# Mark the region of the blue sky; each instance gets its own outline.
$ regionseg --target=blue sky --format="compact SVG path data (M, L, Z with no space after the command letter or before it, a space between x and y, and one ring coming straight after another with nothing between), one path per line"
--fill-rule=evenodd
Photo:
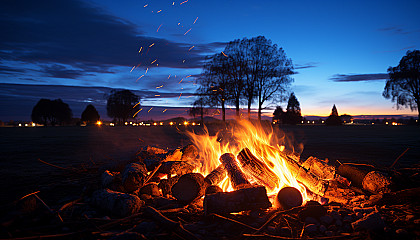
M120 1L102 0L80 1L41 1L5 0L0 3L0 83L26 84L27 89L36 84L51 89L56 85L87 87L123 88L141 91L143 106L188 107L193 100L192 94L195 90L195 77L201 73L202 62L205 56L221 51L227 42L239 38L262 35L282 47L293 61L296 71L292 88L300 102L303 115L328 115L335 103L340 114L347 113L352 115L369 114L415 114L408 109L396 110L391 101L382 96L388 66L396 66L406 51L420 48L420 1L228 1L159 1L155 0L139 1ZM1 107L7 108L24 98L35 97L17 93L9 89L11 85L2 85L0 97L4 102ZM78 98L71 100L83 104L102 100L78 94L77 88L70 88ZM2 109L0 118L7 120L7 109ZM56 94L44 97L60 98L60 92L50 91ZM35 91L24 91L31 95ZM75 115L81 114L74 110Z

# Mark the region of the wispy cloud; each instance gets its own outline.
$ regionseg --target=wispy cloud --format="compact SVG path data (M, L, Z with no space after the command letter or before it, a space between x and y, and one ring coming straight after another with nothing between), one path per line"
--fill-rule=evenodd
M295 64L294 68L297 69L304 69L318 67L319 63L317 62L306 62L308 63L296 64Z
M374 74L336 74L329 78L331 80L335 82L353 82L368 81L372 81L383 80L388 78L388 74L386 73L378 73Z
M396 35L404 35L413 33L418 32L420 32L420 29L418 29L408 30L398 26L393 26L389 27L379 28L378 31L387 32Z

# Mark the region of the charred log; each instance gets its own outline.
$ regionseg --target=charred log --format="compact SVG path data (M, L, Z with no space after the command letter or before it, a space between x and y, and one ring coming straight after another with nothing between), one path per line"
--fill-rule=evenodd
M188 145L181 150L182 154L181 159L179 160L187 162L196 167L199 166L199 163L197 158L199 154L197 147L196 147L193 145Z
M362 170L353 166L352 166L346 164L342 164L338 167L337 172L338 174L350 180L354 186L361 188L362 188L363 180L367 174L368 172L369 171Z
M227 171L227 173L234 189L237 190L241 188L241 185L248 185L250 184L245 175L241 170L238 165L235 156L231 153L224 153L220 158L220 160Z
M172 194L178 201L188 203L204 195L206 187L206 185L204 181L204 177L199 173L189 173L181 176L177 182L172 186L171 190Z
M128 165L127 165L122 174L122 183L125 191L129 192L133 192L137 190L142 186L143 186L145 180L147 176L147 170L145 165L141 163L132 163Z
M260 184L266 186L270 191L275 189L275 188L279 187L280 180L274 172L262 161L253 155L248 148L244 148L238 155L237 158L240 163L242 168L253 178Z
M107 212L120 217L126 217L131 215L137 212L145 204L140 198L135 195L117 192L110 190L106 189L104 190L99 190L93 193L91 199L93 204L99 208Z
M213 213L222 214L237 212L248 210L264 209L272 206L268 199L266 190L264 186L252 186L254 187L245 188L231 192L221 192L213 194L206 195L204 199L204 210L206 215Z
M218 185L226 176L227 172L223 165L224 164L221 164L206 176L205 179L206 184L211 185Z

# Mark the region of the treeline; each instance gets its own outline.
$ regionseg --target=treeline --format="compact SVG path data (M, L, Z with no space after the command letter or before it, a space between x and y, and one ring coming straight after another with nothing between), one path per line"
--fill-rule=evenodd
M71 109L68 104L59 99L52 100L48 99L41 99L33 108L31 116L32 122L46 126L65 125L71 124L73 120L73 114ZM107 100L107 115L112 118L116 123L121 125L129 119L135 117L140 108L140 97L128 90L112 90L110 94L106 96ZM80 122L89 125L98 123L100 120L100 116L95 107L90 103L81 114Z

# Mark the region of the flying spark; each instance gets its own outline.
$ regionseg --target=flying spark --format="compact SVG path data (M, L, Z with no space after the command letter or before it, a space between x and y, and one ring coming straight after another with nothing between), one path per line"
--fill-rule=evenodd
M198 16L193 23L194 25L198 19Z
M146 75L148 71L148 67L145 72Z
M153 44L149 45L149 48L155 45L155 43L151 43Z
M150 63L152 64L158 60L156 58L155 60Z
M176 3L174 2L171 4L174 5Z
M192 28L190 28L189 30L184 33L185 36L191 29Z
M147 4L145 5L143 6L146 7L149 5Z
M188 76L185 77L187 78L192 77L190 76L192 75L188 75Z
M178 98L178 100L179 100L182 94L182 92Z
M192 47L190 47L188 51L192 50L194 47L193 45Z
M160 95L155 95L155 97L158 97L162 95Z
M163 10L159 10L159 11L156 12L159 13Z
M168 79L170 78L171 74L169 74Z
M229 57L222 51L221 53L226 57Z
M157 33L163 24L161 24L156 31Z
M148 114L153 108L152 106L148 111Z
M141 103L139 102L137 103L132 107L134 108Z
M167 111L167 109L165 109L164 108L163 113Z
M133 116L133 119L142 109L142 108L136 112Z
M135 66L134 65L130 71L131 72L134 70Z
M183 80L182 78L179 82L179 85Z
M162 85L157 87L156 88L156 89L161 88L164 86Z
M143 75L141 75L136 81L136 82L143 77L145 76Z
M188 0L184 1L179 4L181 5L188 2Z
M139 50L139 54L141 52L143 47L142 46Z

